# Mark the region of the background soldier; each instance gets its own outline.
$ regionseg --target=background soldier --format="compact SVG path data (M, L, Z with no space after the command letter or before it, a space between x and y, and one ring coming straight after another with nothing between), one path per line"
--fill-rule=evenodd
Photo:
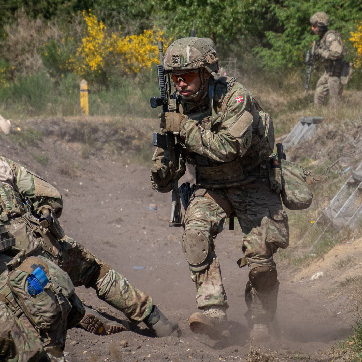
M325 70L324 74L320 78L317 83L314 98L314 105L321 105L325 103L328 95L330 96L329 101L330 104L336 104L339 100L341 96L343 88L341 81L342 70L344 62L344 46L343 41L338 33L333 30L328 30L329 18L327 14L323 12L316 12L310 19L311 28L314 33L320 37L316 47L314 55L314 59L323 63Z
M13 249L32 251L32 255L42 255L59 265L70 277L75 286L83 285L95 289L98 297L122 312L132 321L136 323L143 322L158 337L169 335L177 328L176 324L170 322L157 307L153 305L152 298L131 285L128 280L96 257L76 241L65 235L59 223L58 218L61 214L63 205L61 196L57 189L39 177L20 165L3 157L0 157L0 222L3 226L4 239L11 234ZM87 330L95 332L95 318L87 315L80 324Z
M226 320L227 299L223 285L218 259L215 252L215 237L222 231L225 218L235 214L243 231L242 250L246 256L239 261L239 267L249 265L249 280L244 291L248 310L246 314L249 325L251 338L261 340L269 337L269 326L273 319L276 310L279 281L273 255L279 247L286 248L289 242L288 221L280 199L279 190L272 191L269 176L272 172L270 158L274 145L273 125L270 118L246 89L233 78L217 76L218 60L212 41L208 39L194 37L176 40L166 51L164 62L165 71L169 72L177 90L178 111L162 113L161 124L162 131L176 133L183 145L187 162L196 167L196 188L192 195L185 214L182 248L191 272L191 277L197 289L196 300L200 311L191 315L189 321L192 331L213 334ZM162 149L157 149L154 156L154 165L151 172L152 187L161 192L170 192L175 177L180 177L184 170L176 170L177 165L169 161Z

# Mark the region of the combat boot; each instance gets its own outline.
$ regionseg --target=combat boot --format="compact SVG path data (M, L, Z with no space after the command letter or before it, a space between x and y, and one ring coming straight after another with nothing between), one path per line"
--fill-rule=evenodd
M150 330L158 337L165 337L171 335L174 331L179 330L178 324L170 321L167 318L159 309L158 307L154 305L151 312L149 316L143 321Z
M268 325L264 324L254 324L251 329L249 334L250 340L250 341L259 342L264 342L269 340L270 338L269 329Z
M227 321L226 308L221 306L213 306L204 308L202 312L197 312L192 314L189 319L189 325L192 332L196 333L207 334L211 338L219 338L223 336L226 322Z
M86 313L82 319L77 326L78 327L83 329L91 333L98 335L108 335L118 333L129 329L124 326L124 325L111 321L104 317L93 309L86 307Z

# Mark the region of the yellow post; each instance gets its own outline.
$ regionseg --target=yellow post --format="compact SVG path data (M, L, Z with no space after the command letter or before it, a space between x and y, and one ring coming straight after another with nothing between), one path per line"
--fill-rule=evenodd
M80 83L80 105L82 112L83 113L87 115L89 114L89 110L88 93L88 86L87 81L83 79Z

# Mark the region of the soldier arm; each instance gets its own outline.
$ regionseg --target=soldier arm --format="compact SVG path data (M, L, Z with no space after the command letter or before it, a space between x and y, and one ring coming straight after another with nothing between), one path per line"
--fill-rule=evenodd
M326 44L326 48L324 49L320 49L318 52L323 59L328 60L336 60L340 59L343 55L343 43L342 39L336 34L332 33L331 34L327 34Z
M251 142L253 118L258 116L252 97L243 88L238 88L229 95L226 96L228 100L223 108L224 110L221 115L221 126L215 131L204 128L202 124L188 118L183 122L180 135L184 140L186 148L190 151L211 159L218 162L229 162L233 160L237 157L242 157L250 146Z
M57 189L43 179L27 170L26 168L15 162L7 159L7 161L12 171L14 177L13 181L21 196L30 200L35 210L37 210L45 206L50 207L55 213L59 217L61 214L63 206L62 196Z

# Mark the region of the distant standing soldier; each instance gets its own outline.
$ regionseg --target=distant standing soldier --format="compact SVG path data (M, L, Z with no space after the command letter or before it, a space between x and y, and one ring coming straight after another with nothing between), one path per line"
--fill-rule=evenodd
M311 30L317 35L319 35L319 40L316 45L314 56L314 60L321 62L324 66L325 70L324 74L320 78L317 83L314 98L314 104L318 106L326 103L327 97L329 93L329 103L334 105L338 103L342 94L343 86L341 80L342 70L344 62L344 45L341 36L335 30L328 30L329 18L325 12L317 12L310 18Z
M269 338L269 327L276 312L279 283L273 255L279 248L287 248L289 241L288 219L281 202L279 190L272 190L269 178L274 141L273 124L268 114L264 112L253 96L235 78L218 76L218 56L210 38L180 38L169 46L164 57L164 67L175 84L178 107L177 112L166 112L161 115L161 127L164 132L171 132L178 135L180 142L184 147L186 161L196 168L196 185L186 211L182 241L182 249L189 266L192 280L196 287L196 300L199 311L191 315L189 321L191 330L212 335L223 329L228 305L219 263L215 250L215 239L223 229L225 218L235 214L243 231L242 244L239 251L241 259L238 266L249 266L249 279L244 293L248 309L246 316L250 330L250 339L261 340ZM155 153L151 177L154 189L160 192L169 192L172 188L173 180L179 178L182 174L175 164L167 158L166 152L158 148Z

